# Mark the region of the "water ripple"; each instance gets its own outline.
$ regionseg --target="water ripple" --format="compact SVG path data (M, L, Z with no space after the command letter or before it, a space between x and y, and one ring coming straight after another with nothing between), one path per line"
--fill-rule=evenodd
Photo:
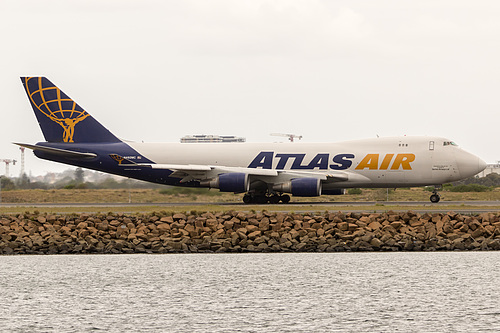
M495 332L500 330L500 273L498 252L455 252L451 253L411 253L231 254L111 255L0 256L0 330L7 332L124 332L438 332Z

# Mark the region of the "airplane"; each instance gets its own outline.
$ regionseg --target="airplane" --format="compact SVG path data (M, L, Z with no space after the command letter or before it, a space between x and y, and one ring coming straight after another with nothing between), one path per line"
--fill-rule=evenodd
M243 203L289 203L291 195L298 197L314 197L322 195L340 195L348 188L390 188L424 186L435 186L429 201L436 203L440 201L439 191L443 184L471 177L485 169L486 163L478 157L460 148L452 141L446 138L430 136L408 136L365 139L333 143L149 143L124 141L113 134L45 77L22 77L21 79L46 141L34 144L14 143L20 146L32 149L38 158L155 183L175 186L215 188L223 192L244 193Z

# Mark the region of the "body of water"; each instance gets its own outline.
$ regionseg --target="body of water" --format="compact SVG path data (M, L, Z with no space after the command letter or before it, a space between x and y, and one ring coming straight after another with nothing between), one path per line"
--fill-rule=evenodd
M111 255L0 256L0 332L304 332L500 332L500 252L412 252L408 253L339 253L225 254Z

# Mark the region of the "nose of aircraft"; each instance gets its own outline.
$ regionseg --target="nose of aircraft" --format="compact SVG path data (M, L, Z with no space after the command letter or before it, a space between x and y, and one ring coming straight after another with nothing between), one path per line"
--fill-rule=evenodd
M487 165L485 161L474 155L466 152L462 152L459 156L456 156L457 160L457 164L461 178L466 178L471 177L479 173L485 169Z

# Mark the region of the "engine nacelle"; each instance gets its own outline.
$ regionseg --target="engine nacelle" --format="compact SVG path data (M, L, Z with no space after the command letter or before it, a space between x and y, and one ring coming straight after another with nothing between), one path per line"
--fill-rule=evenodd
M317 178L298 178L285 183L273 185L273 190L280 192L289 193L295 196L303 197L307 197L320 196L322 192L321 180Z
M212 188L217 188L223 192L232 192L239 193L248 192L249 188L248 174L242 173L227 173L225 174L221 174L216 178L211 180L205 181L201 181L199 185Z

